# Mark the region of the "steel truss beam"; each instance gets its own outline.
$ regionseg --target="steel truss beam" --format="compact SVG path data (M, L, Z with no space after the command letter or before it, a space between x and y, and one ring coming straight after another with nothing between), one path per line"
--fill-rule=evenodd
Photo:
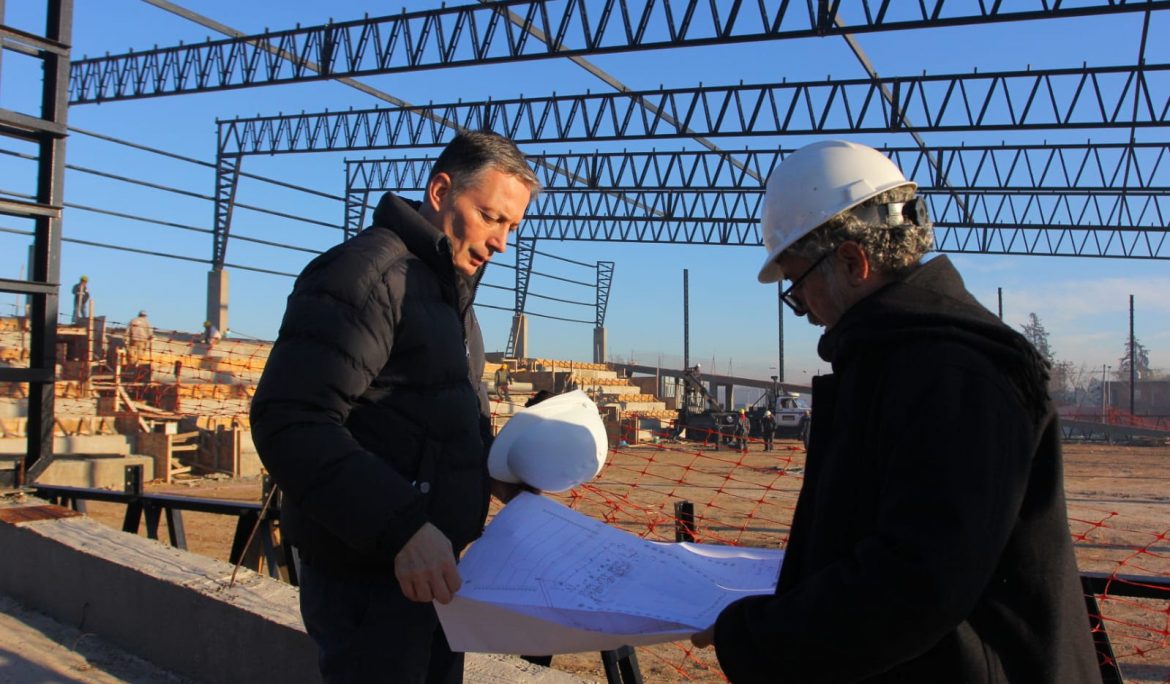
M788 0L718 3L705 0L600 0L588 3L575 0L526 0L462 6L351 21L74 61L71 72L71 103L78 104L406 71L656 49L1025 20L1159 10L1170 7L1169 0L1088 0L1075 7L1049 0L1021 0L1008 9L984 0L936 0L918 3L870 0L843 2L792 3ZM511 24L504 9L522 18L522 26ZM542 32L549 40L532 39L532 32Z
M1150 259L1170 259L1170 244L1167 239L1168 228L1152 229L1130 225L1116 226L1053 226L1015 223L1005 218L991 225L973 225L941 219L935 221L935 249L941 252L1054 256L1120 257ZM529 214L521 231L527 235L547 239L628 242L759 246L761 242L755 222L750 220L697 221L674 218L589 219L537 214Z
M1166 237L1170 222L1170 143L1100 144L1034 145L976 147L892 148L885 150L919 185L935 211L936 245L940 251L988 253L1170 258ZM547 170L546 187L530 208L520 234L553 239L751 245L761 244L758 228L762 187L742 169L751 169L763 178L788 151L746 151L723 154L711 152L652 152L536 155L529 158L535 170ZM367 194L375 190L414 191L422 188L432 160L425 158L351 161L346 164L347 192ZM948 176L947 186L938 182L936 168ZM940 161L937 167L927 162L928 155ZM727 155L742 163L730 164Z
M971 146L887 147L882 149L909 177L924 186L942 186L939 171L958 192L1065 192L1150 194L1170 192L1170 142L1091 143ZM575 153L547 153L527 156L545 190L637 191L642 190L759 190L772 168L794 150L773 148L718 151L637 151ZM346 161L347 191L415 191L423 188L434 160L433 156L393 159ZM938 161L937 168L928 158Z
M267 154L444 146L455 134L455 128L496 130L519 143L573 142L704 136L755 136L789 134L837 134L1077 129L1126 129L1166 126L1170 121L1170 64L898 77L699 87L624 92L526 97L494 101L445 103L421 106L236 119L219 122L219 143L225 154ZM882 96L883 87L894 93L892 103Z
M976 224L992 227L1002 223L1081 227L1091 229L1124 226L1131 230L1170 229L1170 198L1164 190L1142 194L1065 192L1048 194L1016 189L1004 191L986 188L941 188L926 186L920 192L929 198L939 223ZM582 220L674 220L684 222L759 222L764 189L749 190L675 191L638 191L611 193L554 190L544 192L532 202L526 215L529 222L537 218L566 218ZM971 219L965 219L953 196L958 195L967 207Z
M216 161L215 178L215 200L213 210L213 269L217 271L222 270L226 259L226 252L230 231L231 221L240 174L241 156L227 157L219 154Z
M612 285L615 262L611 261L598 261L596 267L596 308L595 327L600 328L604 327L608 301Z
M535 254L536 239L517 235L516 242L516 267L515 272L516 278L514 315L519 316L524 314L531 276L532 266ZM505 356L511 359L515 354L519 324L514 324L510 330L505 352Z

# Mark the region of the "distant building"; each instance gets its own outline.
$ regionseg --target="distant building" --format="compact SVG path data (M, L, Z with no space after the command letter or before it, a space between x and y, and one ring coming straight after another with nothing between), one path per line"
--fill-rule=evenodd
M1140 380L1135 385L1133 414L1139 416L1170 416L1170 379ZM1130 383L1121 381L1110 381L1107 386L1108 392L1108 404L1113 408L1124 411L1129 412L1130 408Z

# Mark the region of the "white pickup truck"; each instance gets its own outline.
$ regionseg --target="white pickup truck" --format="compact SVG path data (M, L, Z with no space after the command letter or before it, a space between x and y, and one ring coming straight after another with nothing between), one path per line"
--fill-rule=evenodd
M774 415L775 435L785 437L798 437L807 443L808 437L808 430L811 412L809 408L800 405L798 401L800 394L786 393L777 397Z

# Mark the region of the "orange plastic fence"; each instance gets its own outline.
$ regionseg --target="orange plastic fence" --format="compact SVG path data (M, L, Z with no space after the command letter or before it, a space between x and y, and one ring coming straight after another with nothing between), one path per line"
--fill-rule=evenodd
M777 439L775 451L765 452L759 439L750 439L746 453L725 444L716 452L714 436L706 442L672 440L669 425L646 443L638 443L638 433L620 434L598 479L559 497L570 506L637 535L659 541L674 541L678 524L675 503L693 503L693 527L686 528L699 542L783 548L803 478L805 451L798 441ZM1170 591L1152 585L1170 580L1170 504L1165 447L1134 450L1118 461L1115 449L1103 446L1066 449L1066 482L1069 493L1070 528L1081 572L1106 574L1105 591L1097 595L1098 615L1123 673L1136 672L1142 681L1170 681ZM134 400L175 414L225 418L245 426L248 404L271 344L240 340L221 340L215 345L204 344L198 334L158 331L143 363L121 365L117 383ZM647 681L693 680L722 681L722 676L711 652L692 649L687 642L637 650ZM113 368L97 369L88 380L98 394L111 394ZM1146 584L1145 598L1133 598L1131 588ZM1113 422L1127 420L1111 413Z
M654 436L655 443L636 444L633 434L623 435L628 446L612 449L605 467L597 480L558 497L572 507L647 539L675 541L677 501L690 501L694 508L693 535L698 542L783 548L803 477L805 450L796 440L776 440L774 451L764 452L762 441L750 438L746 454L726 445L715 451L713 437L708 443L671 441L672 429ZM1170 579L1170 497L1165 490L1168 449L1131 448L1123 464L1111 456L1111 446L1068 447L1069 523L1081 571L1105 573L1111 578L1097 596L1098 616L1127 681L1133 672L1143 681L1170 681L1170 590L1163 588ZM710 650L695 650L686 642L637 650L647 679L719 681L723 678ZM1099 480L1121 483L1120 477L1134 480L1117 494L1108 486L1098 487ZM1145 584L1147 598L1131 598L1133 584Z

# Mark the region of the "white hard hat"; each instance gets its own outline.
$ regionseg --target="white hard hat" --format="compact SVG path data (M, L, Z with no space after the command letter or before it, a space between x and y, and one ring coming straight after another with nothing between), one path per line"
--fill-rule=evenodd
M917 187L917 183L907 180L899 168L883 154L867 146L842 140L828 140L807 145L792 153L773 169L767 181L761 227L767 258L758 275L758 280L763 283L777 282L785 277L777 261L781 253L797 241L839 213L851 209L877 195L901 186Z
M608 449L605 428L594 402L581 389L555 396L522 411L511 417L498 434L489 452L488 467L491 478L506 482L522 482L542 491L553 492L565 491L595 477L604 465Z

